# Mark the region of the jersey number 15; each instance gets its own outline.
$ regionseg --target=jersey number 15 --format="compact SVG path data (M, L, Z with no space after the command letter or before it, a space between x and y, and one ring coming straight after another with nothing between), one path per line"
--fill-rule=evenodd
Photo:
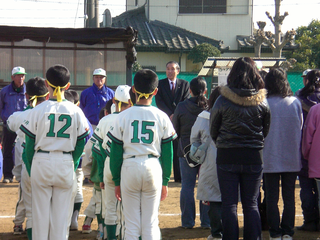
M141 136L141 141L146 144L150 144L153 142L154 136L154 132L150 129L146 128L149 126L154 126L155 124L154 122L146 121L142 121L141 134L142 135L148 135L146 136ZM140 140L138 136L139 128L139 122L140 121L136 120L132 122L131 125L133 128L133 138L131 139L131 143L140 143Z

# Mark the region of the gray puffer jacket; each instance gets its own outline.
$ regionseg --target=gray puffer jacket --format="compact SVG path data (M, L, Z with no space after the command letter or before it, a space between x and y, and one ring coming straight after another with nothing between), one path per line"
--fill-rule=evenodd
M213 141L210 140L210 144L206 151L206 155L205 160L202 164L200 168L199 175L197 193L197 199L199 200L215 202L221 202L221 195L220 190L217 173L217 167L216 160L217 150ZM190 142L191 144L195 142L202 143L206 143L207 139L211 138L209 132L209 123L210 113L207 111L203 111L198 115L197 119L194 124L191 131Z
M221 96L216 100L215 104L211 110L210 121L210 134L215 143L217 148L249 148L262 149L264 145L264 139L268 133L270 125L270 110L266 98L267 92L265 88L258 91L254 89L231 89L225 86L221 88Z

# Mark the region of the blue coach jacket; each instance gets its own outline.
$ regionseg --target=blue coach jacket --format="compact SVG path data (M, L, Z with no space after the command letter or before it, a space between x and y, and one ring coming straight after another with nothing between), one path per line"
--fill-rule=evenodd
M80 100L80 107L91 124L96 125L98 124L99 120L99 115L101 108L102 108L106 105L107 101L108 101L114 97L114 91L104 85L99 91L98 87L94 84L90 87L86 89L81 93Z
M17 111L23 111L27 106L27 101L25 96L26 88L25 83L23 86L23 90L19 92L15 91L14 87L13 86L13 80L10 84L3 88L0 92L0 115L3 122L5 125L7 120L10 115Z

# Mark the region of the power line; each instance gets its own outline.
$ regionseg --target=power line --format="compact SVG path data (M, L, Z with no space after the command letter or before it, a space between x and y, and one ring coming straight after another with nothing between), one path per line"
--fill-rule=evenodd
M78 3L75 17L74 24L74 28L76 24L77 15L79 6L80 0L78 0Z

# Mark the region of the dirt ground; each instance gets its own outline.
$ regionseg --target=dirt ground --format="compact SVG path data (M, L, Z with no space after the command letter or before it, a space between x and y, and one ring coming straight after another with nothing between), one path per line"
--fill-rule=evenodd
M176 239L183 240L206 240L211 230L201 228L199 218L197 214L196 224L193 229L183 229L178 227L181 226L180 216L179 197L181 185L180 183L174 183L172 179L169 183L169 196L165 201L161 202L159 220L160 218L160 226L163 240L172 240ZM13 235L13 222L12 222L15 211L16 202L18 198L18 182L14 182L9 184L3 184L1 181L0 186L0 240L18 240L27 239L26 234L18 235ZM79 230L80 230L84 220L83 212L87 205L91 197L92 185L87 184L83 186L84 202L81 208L79 220ZM294 237L295 240L315 240L319 237L320 240L320 232L304 232L296 230ZM298 226L302 225L303 219L300 204L301 206L299 195L300 189L297 181L296 188L296 214L295 225ZM81 231L72 231L69 238L70 240L81 239L90 240L96 239L97 231L94 231L90 234L82 234ZM243 221L241 204L239 204L238 212L239 216L240 235L240 239L242 239L242 233ZM267 231L263 231L263 240L269 239L269 235ZM92 229L97 229L97 224L95 219L92 225ZM282 201L279 202L280 210L282 211ZM197 207L197 213L199 213L199 209Z

